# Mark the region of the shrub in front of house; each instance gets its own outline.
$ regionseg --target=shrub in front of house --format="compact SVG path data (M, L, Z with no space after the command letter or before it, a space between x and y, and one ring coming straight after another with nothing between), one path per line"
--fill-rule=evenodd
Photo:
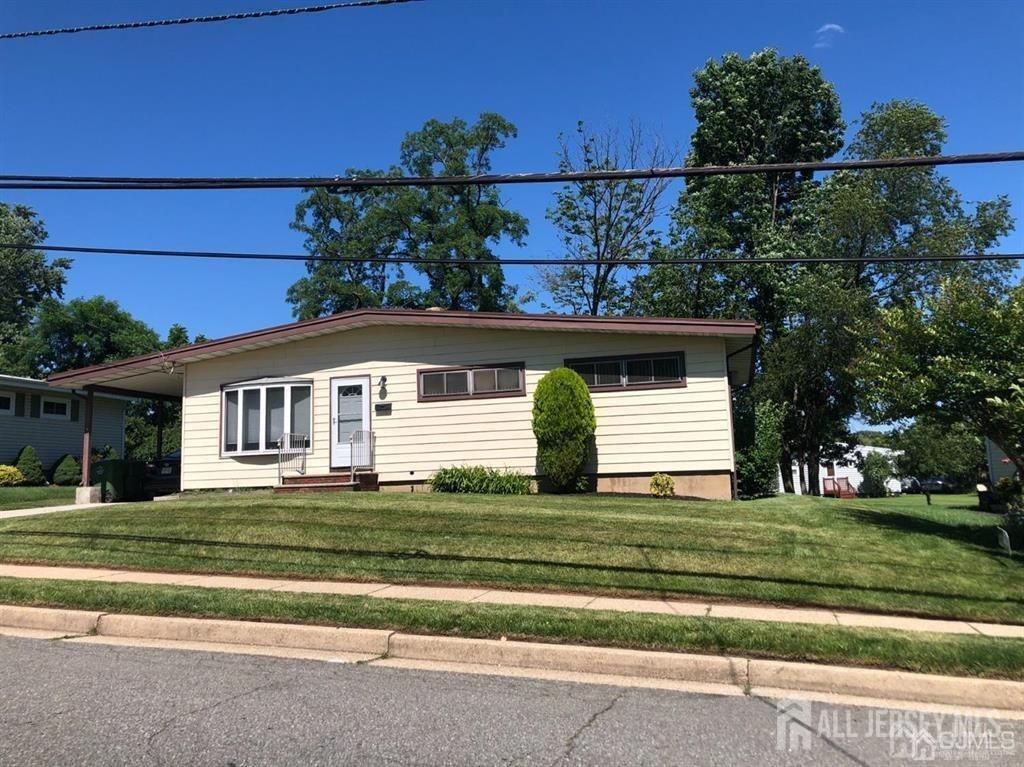
M17 458L15 465L21 473L23 477L23 484L31 486L46 485L46 479L44 470L37 452L31 445L23 447Z
M885 497L888 493L886 483L893 474L893 467L888 458L879 453L869 452L863 458L860 469L863 479L858 490L859 495L870 497Z
M57 463L53 470L52 479L54 485L71 486L78 485L81 480L81 468L79 463L74 456L67 454Z
M537 442L537 457L544 474L557 490L566 491L580 488L584 468L590 456L590 449L596 426L596 416L588 388L578 373L567 368L557 368L549 372L538 382L533 399L533 429Z
M766 400L756 404L754 411L754 435L753 442L749 447L736 452L736 468L739 496L744 499L751 499L776 495L778 488L779 460L783 449L782 434L782 426L786 411L785 406Z
M675 493L674 479L669 475L660 472L653 475L650 482L650 491L653 496L661 498L666 498L673 497Z
M482 466L459 466L440 468L430 479L431 489L436 492L453 493L467 493L513 495L529 494L531 490L531 479L526 475L512 470L500 470Z
M7 465L0 465L0 487L11 487L23 484L24 478L20 471L15 466Z

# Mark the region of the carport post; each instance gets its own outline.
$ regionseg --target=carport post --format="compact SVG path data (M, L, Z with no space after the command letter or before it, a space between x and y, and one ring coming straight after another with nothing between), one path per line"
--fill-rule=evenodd
M82 487L90 487L91 451L91 436L93 417L93 412L94 394L92 390L87 390L85 396L85 403L83 429L82 460Z

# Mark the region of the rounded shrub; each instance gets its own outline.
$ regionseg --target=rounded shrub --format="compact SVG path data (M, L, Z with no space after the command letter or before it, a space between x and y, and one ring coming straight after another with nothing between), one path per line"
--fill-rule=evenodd
M57 463L53 471L53 483L56 485L71 486L79 484L81 480L81 468L79 463L74 456L67 454Z
M40 460L37 451L30 445L23 447L19 454L15 465L21 473L23 477L23 484L33 486L43 485L46 484L46 477Z
M887 483L893 473L893 466L885 455L874 452L870 452L863 456L860 469L863 479L858 489L860 495L868 497L884 497L888 494Z
M24 478L20 471L15 466L5 465L0 465L0 487L11 487L23 484Z
M652 476L650 484L650 491L653 496L663 498L673 497L675 493L674 479L669 475L659 472Z
M545 475L555 488L563 491L578 488L583 471L590 454L590 446L596 427L596 419L593 405L587 385L576 372L566 368L558 368L549 372L538 382L533 401L533 430L537 441L538 461Z

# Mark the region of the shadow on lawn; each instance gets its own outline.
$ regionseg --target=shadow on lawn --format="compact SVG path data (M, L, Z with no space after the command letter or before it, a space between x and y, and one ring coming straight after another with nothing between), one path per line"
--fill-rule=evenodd
M19 530L0 531L0 540L4 536L23 538L43 537L98 541L132 542L153 544L300 553L328 556L379 558L394 561L409 560L477 564L495 564L513 567L541 567L587 572L617 573L662 578L676 577L772 584L871 593L885 593L903 596L948 599L968 599L975 602L998 604L1024 605L1024 599L974 596L944 592L842 583L832 583L790 578L690 570L660 568L652 566L647 558L648 567L537 559L455 554L436 554L423 550L385 551L370 549L336 548L234 541L228 541L122 534ZM641 584L629 583L619 587L650 588ZM653 589L665 593L672 591L662 586Z
M948 524L925 518L904 514L853 509L848 509L843 512L852 520L861 524L873 526L902 533L919 534L942 538L967 544L983 550L987 553L1000 554L996 530L993 526L958 524ZM1010 559L1003 556L1004 561Z

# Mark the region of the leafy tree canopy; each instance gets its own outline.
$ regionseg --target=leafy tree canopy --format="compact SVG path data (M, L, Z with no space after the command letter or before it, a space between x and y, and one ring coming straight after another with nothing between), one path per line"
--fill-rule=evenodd
M943 281L935 295L930 295L918 304L905 304L882 309L874 321L864 321L858 326L864 340L854 368L860 383L861 410L878 421L909 417L925 417L938 424L966 424L976 433L988 437L1009 456L1019 468L1024 468L1024 322L1024 283L1003 290L963 276Z
M42 300L21 350L21 365L32 375L43 377L55 372L93 365L146 353L160 348L160 341L157 335L148 325L134 318L114 301L98 296L88 299L74 299L66 303L50 298Z
M306 234L306 250L313 255L353 259L344 263L308 261L308 275L289 288L288 299L297 317L308 318L364 306L395 306L418 307L436 305L451 309L506 310L515 308L515 290L506 283L493 247L505 238L520 245L527 232L527 219L506 207L496 187L447 186L422 189L402 188L340 193L313 189L297 208L293 228ZM446 122L430 119L420 130L407 134L400 147L400 165L387 170L388 175L474 175L490 172L493 153L505 147L507 140L516 136L516 127L500 115L484 112L472 126L459 118ZM397 265L367 263L368 257L387 257L397 252L419 260L412 267L427 279L423 289L403 279L403 270ZM448 261L467 258L477 263L461 266Z
M66 258L48 259L40 250L8 248L0 248L0 371L16 374L25 373L16 354L36 307L47 297L61 297L66 279L65 273L72 262ZM40 244L47 236L43 223L32 209L26 206L0 203L0 242L29 246Z

